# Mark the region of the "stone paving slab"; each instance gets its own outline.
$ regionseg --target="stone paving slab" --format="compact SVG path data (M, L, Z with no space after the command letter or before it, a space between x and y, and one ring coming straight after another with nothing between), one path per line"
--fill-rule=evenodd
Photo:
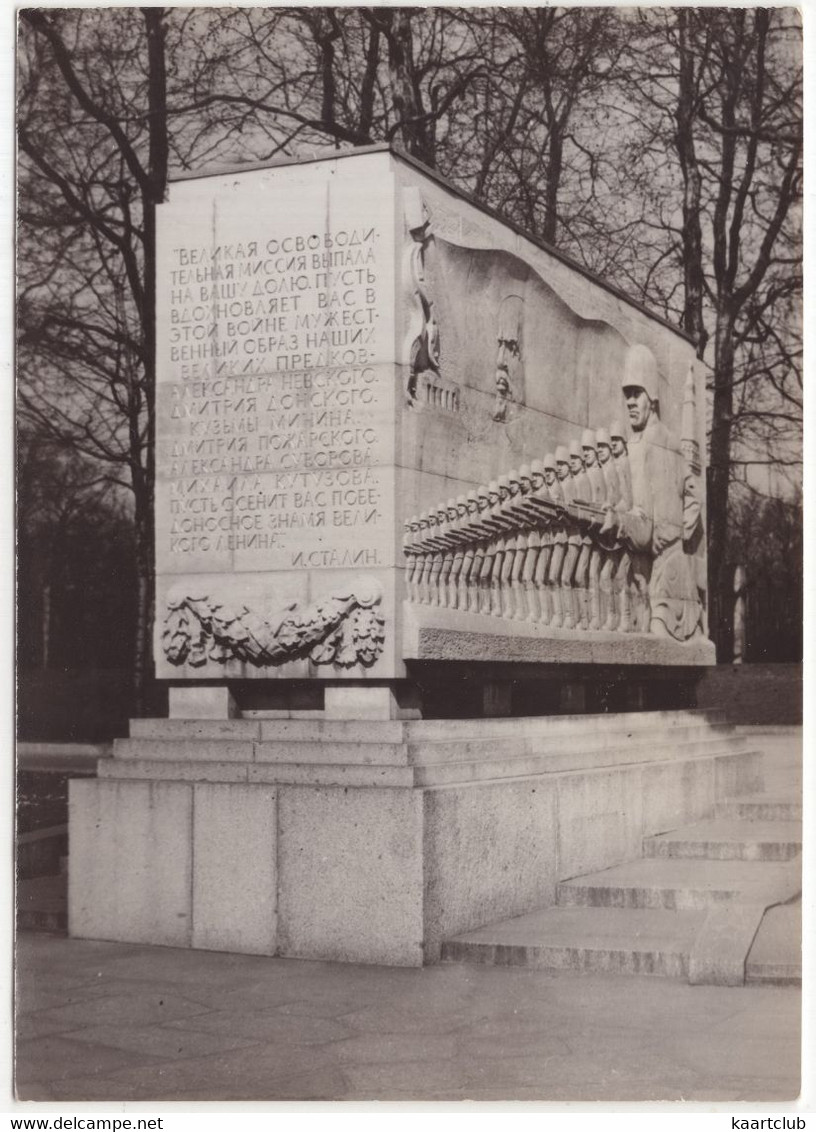
M410 969L299 961L86 941L22 934L17 951L18 1026L16 1081L19 1099L65 1101L431 1100L622 1101L666 1100L785 1101L798 1095L800 995L795 987L690 987L678 981L452 965Z

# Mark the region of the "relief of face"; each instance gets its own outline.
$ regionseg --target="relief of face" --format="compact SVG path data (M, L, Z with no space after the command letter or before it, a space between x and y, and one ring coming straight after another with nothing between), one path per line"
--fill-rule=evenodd
M570 461L569 465L572 472L575 475L579 474L584 468L583 460L581 456L570 456Z
M497 390L503 394L509 394L513 387L517 384L516 379L519 375L521 370L520 345L518 338L504 337L499 337L497 343L496 384Z
M639 386L627 386L623 391L630 423L633 431L640 432L645 428L651 414L652 404L647 392Z
M611 450L610 446L604 443L599 443L597 450L598 458L601 465L605 465L611 457Z
M570 467L568 463L560 460L557 464L557 475L559 480L563 481L570 475Z
M591 467L595 465L596 461L596 450L588 446L583 447L584 461L586 467Z
M545 471L545 481L547 485L551 487L555 483L556 479L556 470L548 467ZM565 473L566 471L566 465L565 467ZM561 477L563 480L564 476Z
M626 447L624 439L620 437L614 437L611 442L612 452L615 457L620 457L626 454Z
M532 474L532 488L534 491L538 491L546 481L547 472L543 473L537 471Z
M503 300L499 312L497 332L497 351L495 380L497 392L503 395L519 397L522 387L521 333L522 301L519 296L509 296Z

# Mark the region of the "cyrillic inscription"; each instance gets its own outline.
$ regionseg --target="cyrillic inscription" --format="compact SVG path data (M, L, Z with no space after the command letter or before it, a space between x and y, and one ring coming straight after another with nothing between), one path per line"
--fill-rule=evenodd
M168 316L163 370L172 380L161 383L157 459L160 477L169 482L169 518L164 546L172 558L228 551L260 551L267 569L385 564L375 536L386 529L381 465L389 463L389 439L380 426L388 418L389 378L374 364L378 353L378 230L374 227L357 227L322 233L290 234L240 242L172 249L164 282Z

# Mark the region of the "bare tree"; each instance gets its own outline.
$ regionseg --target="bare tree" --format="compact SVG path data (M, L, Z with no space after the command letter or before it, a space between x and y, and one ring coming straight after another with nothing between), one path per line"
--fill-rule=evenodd
M758 469L794 470L801 464L801 245L800 222L802 129L801 28L794 9L685 9L644 10L628 17L628 48L616 82L608 89L618 127L617 187L598 237L609 249L615 231L627 234L617 257L625 287L689 332L709 373L710 405L708 519L711 612L710 621L715 638L730 609L729 524L732 484L761 482ZM634 225L626 227L631 202L635 202ZM773 492L780 484L766 479Z
M795 221L801 186L802 131L798 17L791 9L682 9L677 12L679 71L676 145L683 156L684 202L685 326L697 336L699 356L706 357L709 325L711 329L712 406L708 495L708 545L714 573L712 589L714 621L728 598L727 558L729 490L738 462L750 459L741 425L758 416L768 424L780 410L790 415L790 401L782 410L772 409L774 386L782 388L778 367L767 370L770 321L780 338L789 339L783 321L798 287L799 261ZM711 253L705 256L699 235L705 228ZM766 448L756 459L782 458Z
M104 575L112 560L111 547L118 530L130 528L121 501L104 473L104 468L72 451L62 450L24 426L19 434L17 471L19 576L18 581L18 614L21 626L21 663L47 670L55 663L65 665L65 650L59 648L60 626L67 618L68 605L77 606L76 598L71 603L69 592L79 584L77 561L82 554L94 552L100 561L93 573L99 582L100 572ZM94 591L93 599L100 608L112 605L101 591L125 580L110 576L102 586L94 586L90 577L84 577L84 586ZM118 603L126 604L130 595L120 595ZM82 652L82 647L69 651L69 656ZM55 635L59 646L54 649Z
M584 264L662 311L691 333L712 374L710 549L713 564L727 558L729 483L757 460L796 462L801 413L799 222L801 111L798 23L793 9L670 9L635 12L604 9L282 8L23 10L20 17L19 147L20 157L19 359L21 413L39 435L100 462L109 478L133 491L140 607L135 680L142 687L149 671L153 580L154 210L164 196L169 172L221 161L307 155L320 148L394 141L485 203L579 258Z
M153 581L153 499L155 344L155 208L164 199L170 163L184 164L231 147L230 122L213 139L209 119L203 124L167 98L170 80L176 101L182 88L207 89L223 57L223 44L206 40L204 48L192 42L189 11L172 15L162 8L116 10L22 10L20 16L18 127L20 162L18 337L20 414L30 427L63 451L72 450L102 464L109 480L132 491L139 612L133 676L140 697L150 676Z

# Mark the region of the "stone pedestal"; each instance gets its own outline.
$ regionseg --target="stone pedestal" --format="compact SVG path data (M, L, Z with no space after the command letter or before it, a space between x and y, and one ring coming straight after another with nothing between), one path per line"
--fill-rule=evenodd
M557 881L639 857L643 837L713 815L716 800L759 788L759 759L732 730L710 716L694 711L549 718L417 721L313 719L133 720L130 738L116 743L115 757L99 765L99 779L71 782L69 929L74 936L305 958L413 966L437 960L442 940L485 923L550 905Z

